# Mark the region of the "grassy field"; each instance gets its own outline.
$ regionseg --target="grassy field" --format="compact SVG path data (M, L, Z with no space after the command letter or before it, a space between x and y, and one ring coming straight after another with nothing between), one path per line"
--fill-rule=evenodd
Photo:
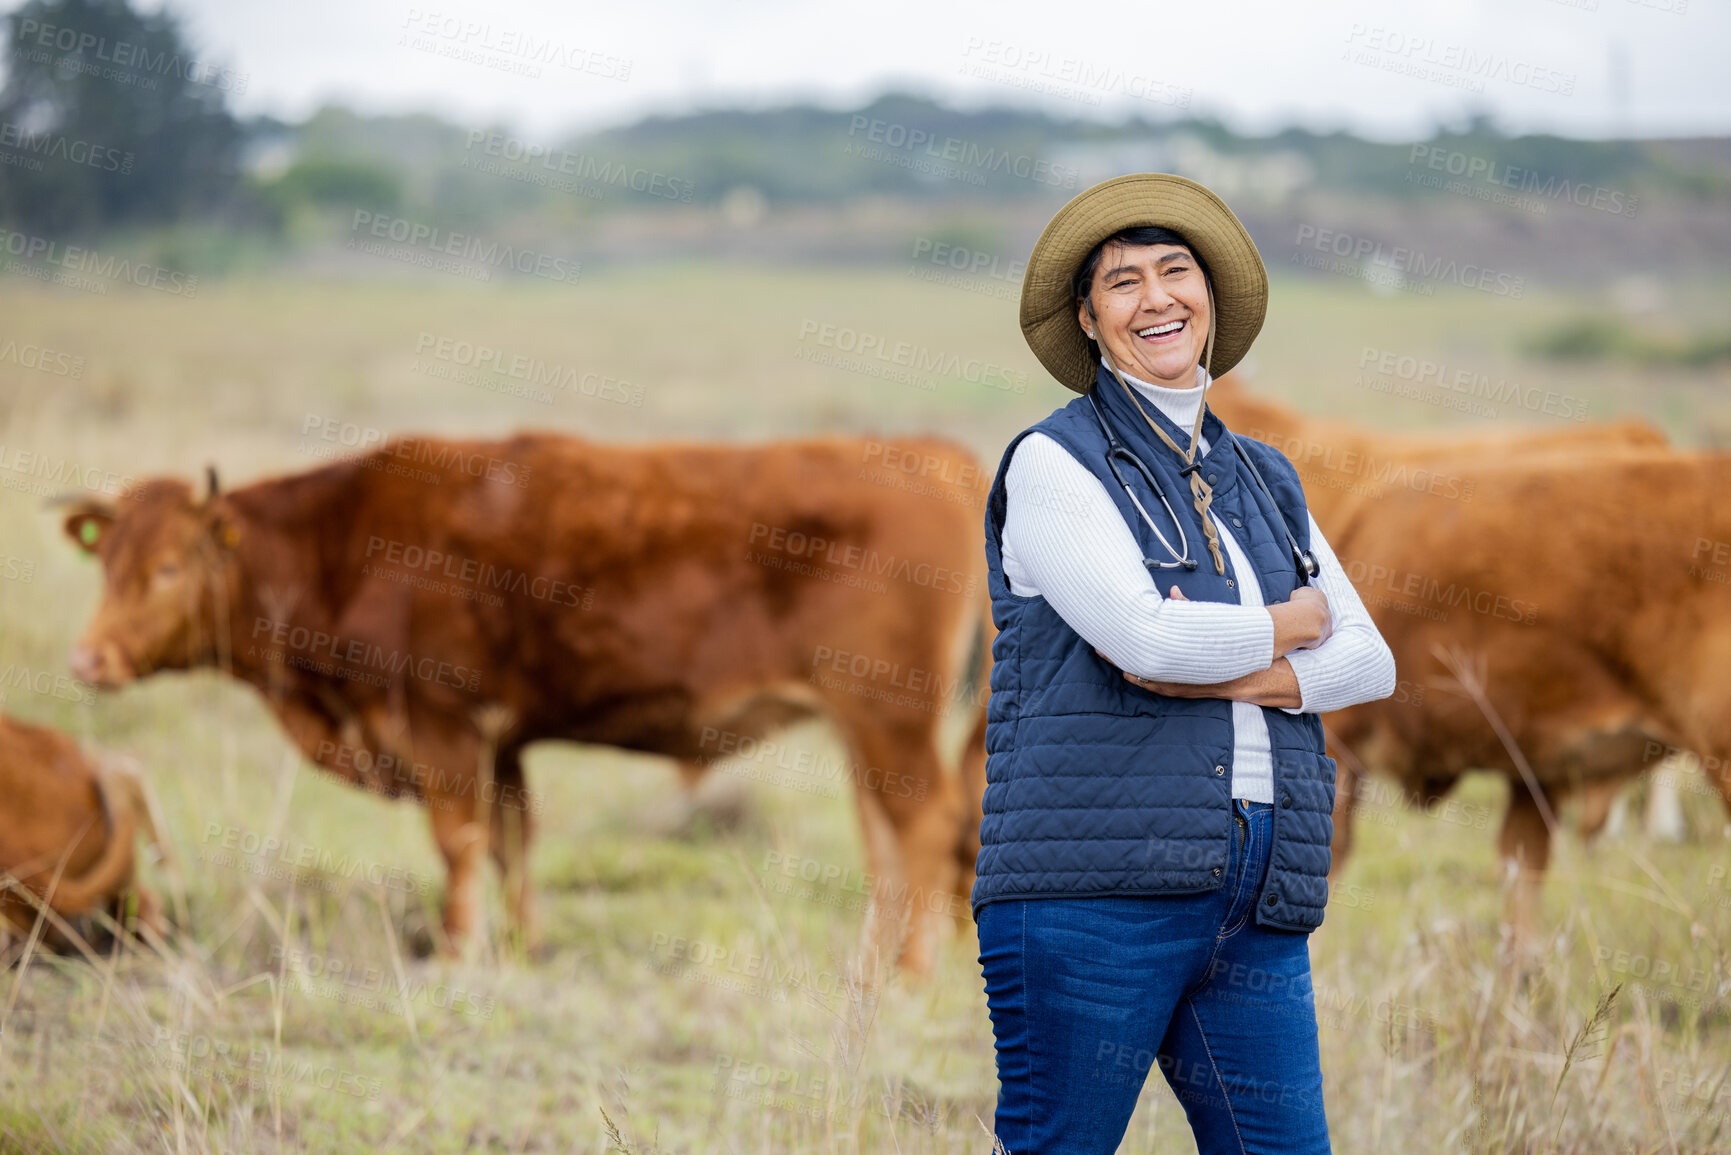
M0 680L5 709L139 757L161 802L177 867L147 867L180 929L168 946L18 962L0 974L0 1151L985 1152L996 1076L971 923L957 926L929 983L863 982L854 962L864 904L863 861L846 784L763 757L712 774L697 820L680 822L674 771L655 759L566 744L536 748L528 773L546 808L531 870L544 900L548 956L529 963L490 943L468 963L423 957L443 879L422 812L330 782L294 754L255 697L212 673L161 676L109 697L52 681L97 597L97 572L65 543L20 452L126 479L216 466L228 483L310 466L363 430L486 433L541 426L611 440L758 438L831 430L948 432L994 464L1007 438L1066 399L1022 346L1005 284L932 284L902 271L671 267L597 272L577 285L475 286L454 278L206 283L194 299L115 286L107 295L0 282L1 337L82 357L77 371L44 371L0 354L0 555L20 561L0 583ZM1338 1152L1711 1152L1731 1147L1731 910L1724 811L1691 777L1689 842L1564 839L1545 895L1543 951L1524 973L1498 965L1495 839L1504 788L1491 777L1470 777L1446 811L1424 816L1376 792L1359 817L1359 847L1312 942L1330 1123ZM1582 398L1592 416L1644 415L1686 445L1731 436L1731 370L1535 361L1519 352L1531 332L1617 305L1596 286L1513 301L1479 294L1376 296L1355 280L1277 281L1270 319L1245 374L1258 389L1309 410L1397 428L1468 428L1556 420L1517 408L1470 415L1364 382L1384 351ZM1194 1151L1179 1104L1158 1077L1147 1085L1123 1151ZM549 365L565 386L542 399L509 395L515 378L465 363L464 342ZM898 380L858 344L907 344L962 367ZM1728 287L1673 286L1672 312L1697 326L1727 314ZM785 746L841 757L831 733L815 723L785 735Z

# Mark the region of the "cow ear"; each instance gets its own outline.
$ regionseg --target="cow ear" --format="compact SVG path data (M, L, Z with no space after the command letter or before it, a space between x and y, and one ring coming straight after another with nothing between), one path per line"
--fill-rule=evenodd
M66 515L63 524L64 533L87 554L96 555L101 542L112 526L114 518L112 508L87 503Z

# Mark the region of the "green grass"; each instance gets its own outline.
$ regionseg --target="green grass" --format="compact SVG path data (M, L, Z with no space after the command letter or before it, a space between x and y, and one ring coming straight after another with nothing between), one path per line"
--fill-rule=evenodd
M958 927L924 986L889 976L872 996L856 974L863 860L849 795L803 793L741 773L712 775L712 812L745 816L674 831L674 772L655 759L557 743L533 750L528 774L547 804L531 867L543 904L547 957L513 958L493 926L479 958L459 963L423 957L443 880L423 812L335 784L297 758L251 693L204 673L160 677L90 704L10 687L4 709L136 754L163 804L179 870L146 869L183 924L171 946L82 960L36 957L0 974L0 1151L647 1151L953 1152L982 1150L996 1090L992 1046L971 924ZM302 280L211 283L194 302L142 292L89 297L0 284L8 332L86 357L84 378L72 381L0 362L0 442L134 476L217 464L228 482L311 465L300 431L308 415L388 429L472 433L547 426L614 441L696 436L747 439L838 429L943 431L994 463L1006 438L1066 399L1022 347L1010 303L881 272L695 266L598 273L572 288ZM1522 976L1498 965L1495 836L1504 787L1470 776L1457 796L1490 830L1381 805L1368 814L1324 927L1312 937L1329 1116L1338 1152L1721 1151L1731 1130L1731 1013L1721 989L1731 958L1725 836L1716 801L1687 796L1713 814L1683 846L1563 840L1544 903L1541 958ZM1587 395L1596 415L1644 413L1693 444L1724 423L1725 368L1595 366L1591 372L1523 359L1519 336L1580 308L1582 298L1375 297L1355 283L1281 281L1250 371L1260 389L1315 411L1401 428L1483 428L1493 423L1355 385L1367 345ZM35 495L0 490L0 551L33 562L32 581L0 581L0 666L58 672L99 591L95 568L77 557ZM420 333L473 341L641 385L641 407L565 395L549 407L416 372ZM929 392L797 358L806 320L997 362L1030 375L1019 396L946 377ZM430 891L300 868L254 872L218 853L230 828L397 868ZM1178 1102L1158 1079L1144 1089L1125 1152L1193 1151ZM807 890L775 866L810 861L838 866L843 877ZM812 725L790 737L838 757L830 732ZM1644 958L1688 979L1654 982ZM760 1079L775 1089L767 1105L744 1094ZM1602 997L1622 982L1616 1001L1589 1031Z

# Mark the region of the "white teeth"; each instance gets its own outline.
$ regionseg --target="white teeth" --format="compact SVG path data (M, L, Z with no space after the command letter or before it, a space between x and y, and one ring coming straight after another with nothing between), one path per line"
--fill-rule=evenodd
M1181 320L1172 322L1138 331L1138 337L1146 337L1160 335L1175 331L1185 323Z

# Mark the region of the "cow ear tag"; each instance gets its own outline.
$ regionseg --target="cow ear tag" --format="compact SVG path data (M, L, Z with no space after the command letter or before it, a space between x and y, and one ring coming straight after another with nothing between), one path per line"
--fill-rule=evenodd
M239 537L238 529L233 524L224 524L221 534L221 539L224 546L232 548L238 543Z
M78 532L80 541L87 547L94 548L101 534L100 527L94 518L86 518L81 521Z

